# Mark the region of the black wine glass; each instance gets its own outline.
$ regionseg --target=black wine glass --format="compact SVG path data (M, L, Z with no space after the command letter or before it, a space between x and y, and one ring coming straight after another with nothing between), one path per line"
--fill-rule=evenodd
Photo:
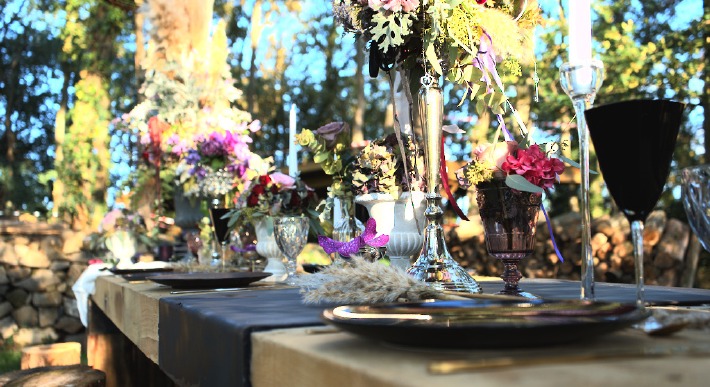
M229 229L228 225L229 219L222 219L230 210L227 208L210 208L210 218L213 228L214 235L220 247L220 254L222 269L224 269L226 264L226 244L229 239Z
M665 100L634 100L604 105L585 111L589 131L596 153L600 168L608 189L616 204L630 222L633 240L637 289L637 306L644 307L643 246L643 223L656 204L661 195L668 176L681 120L684 104Z

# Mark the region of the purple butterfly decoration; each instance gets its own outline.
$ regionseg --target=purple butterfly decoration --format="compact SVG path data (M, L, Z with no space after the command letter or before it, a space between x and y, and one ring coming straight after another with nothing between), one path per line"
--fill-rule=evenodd
M337 253L345 257L358 253L360 249L366 245L374 247L381 247L386 245L389 240L389 236L383 234L377 235L376 228L376 222L374 218L371 218L367 221L364 233L350 241L346 242L340 242L324 236L318 236L318 240L320 245L325 251L328 254Z
M244 247L246 248L239 248L235 246L230 246L231 250L238 253L244 253L252 251L256 251L256 245L254 244L249 244Z

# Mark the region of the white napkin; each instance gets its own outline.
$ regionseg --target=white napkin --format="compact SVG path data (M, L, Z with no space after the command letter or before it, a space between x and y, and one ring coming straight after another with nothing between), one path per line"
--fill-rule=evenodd
M95 293L95 281L99 276L112 275L108 268L113 267L108 264L94 264L88 266L80 276L72 287L72 289L77 300L77 308L79 312L81 323L88 328L88 298ZM122 269L142 269L163 268L169 266L169 263L160 261L152 262L139 262L130 266L124 265L120 265Z

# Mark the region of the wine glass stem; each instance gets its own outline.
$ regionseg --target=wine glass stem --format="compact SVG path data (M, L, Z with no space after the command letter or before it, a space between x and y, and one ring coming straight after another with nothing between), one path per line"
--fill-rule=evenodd
M635 267L635 272L637 288L636 301L639 307L643 308L645 304L644 283L644 271L643 266L644 260L643 239L644 223L639 220L634 220L631 224L631 228L634 251Z
M501 276L505 283L505 289L503 293L517 295L520 291L518 284L522 277L522 275L518 268L518 259L502 259L504 266L504 272Z
M576 115L579 141L581 179L580 192L580 211L582 223L582 233L581 237L582 273L581 282L582 282L580 298L584 300L594 300L594 265L591 244L591 220L589 200L589 138L584 111L591 105L591 101L587 98L575 98L573 102Z
M222 270L224 271L226 264L226 242L222 242L221 244L220 242L220 248L221 262Z
M292 258L288 257L286 265L287 269L287 283L293 286L295 279L297 267L296 258Z

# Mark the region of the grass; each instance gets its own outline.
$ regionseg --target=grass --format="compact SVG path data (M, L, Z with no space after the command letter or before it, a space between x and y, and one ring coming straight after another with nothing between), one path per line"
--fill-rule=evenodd
M11 339L4 342L0 343L0 374L21 369L20 368L21 352L19 349L15 348L14 344Z

